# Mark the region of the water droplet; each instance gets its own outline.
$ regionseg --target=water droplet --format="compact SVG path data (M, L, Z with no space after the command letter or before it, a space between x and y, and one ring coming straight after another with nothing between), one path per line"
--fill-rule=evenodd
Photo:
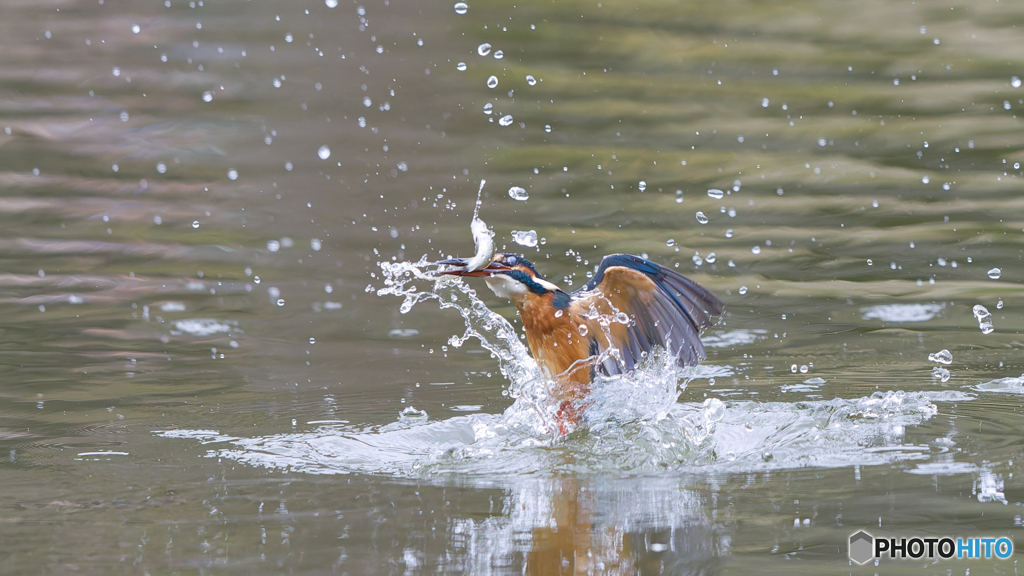
M537 81L534 76L530 75L527 75L526 78L527 83L531 86L532 86L536 85Z
M1020 78L1016 76L1012 76L1011 79L1011 86L1015 88L1017 88L1021 87L1021 80Z
M1003 301L1001 300L1000 299L997 303L997 309L1002 309L1004 305Z
M769 105L769 99L766 97L762 99L761 105L763 108L767 108Z
M487 43L483 43L478 46L477 51L480 56L486 56L490 53L491 49L491 44Z
M233 181L236 180L239 176L238 172L234 169L233 168L228 170L227 175L229 179Z
M291 162L287 162L286 161L285 166L286 171L292 171L293 169L293 165Z
M140 25L136 24L131 24L131 29L132 33L137 34L141 33L141 29Z
M942 382L947 382L950 378L950 373L947 369L937 366L933 368L933 377L937 378Z
M709 220L708 219L706 215L703 212L699 211L695 214L697 221L701 224L707 224Z
M741 286L738 291L740 295L744 295L746 294L748 290L746 286Z
M280 307L284 306L285 302L285 300L283 299L278 299L276 303L279 307Z
M280 88L282 85L280 78L276 77L272 79L272 85L276 88Z
M156 169L158 173L162 174L166 173L167 169L167 165L165 163L161 162L156 165Z
M614 316L614 321L621 324L629 324L629 317L625 313L619 312Z
M467 13L468 9L468 4L464 2L458 2L454 4L454 9L457 14L462 15Z
M493 108L493 104L491 103L487 103L483 106L483 110L486 115L488 115L492 114Z
M707 194L710 198L717 199L722 199L724 195L724 191L717 189L708 189Z
M713 263L716 262L716 254L714 253L710 253L705 257L705 261L709 263Z
M992 268L987 273L989 278L994 279L999 279L1001 275L1001 269L999 268Z
M513 199L519 201L524 201L528 200L529 196L528 192L524 188L516 186L512 186L508 191L509 196Z
M267 242L267 249L271 252L278 252L281 246L279 240L271 240Z
M324 160L328 159L332 153L328 145L323 145L318 149L317 153L320 158Z
M641 192L645 191L647 186L646 182L641 180L638 184L638 187Z
M199 228L200 224L198 220L195 220L194 222L193 220L192 227L195 229Z
M699 267L703 263L703 259L698 255L700 254L695 254L692 258L694 265Z
M492 89L497 87L498 83L498 80L496 76L493 75L488 78L487 83L486 82L487 87Z
M751 252L756 255L759 254L760 254L761 250L760 246L754 245L756 246L752 247Z
M325 0L325 5L329 8L336 8L338 5L338 0Z
M952 363L952 354L948 349L944 349L938 352L934 353L928 355L929 362L930 361L948 365Z
M311 337L310 339L309 337L309 342L311 345L316 343L315 338Z
M211 91L205 91L202 95L202 99L203 101L208 103L212 101L214 97L214 93Z
M511 233L513 239L517 244L528 247L536 247L538 244L538 236L535 230L523 231L517 231L513 230Z
M464 71L468 68L465 62L459 62L456 67L458 71Z
M796 364L792 364L790 369L792 373L796 373L798 371L798 367Z
M924 176L923 176L921 180L923 184L927 184L930 182L930 178L926 175Z
M809 367L806 365L801 365L799 369L800 373L806 373L809 371Z
M510 115L505 115L499 119L499 124L504 127L506 127L512 124L513 122L513 117Z
M725 403L716 398L709 398L704 401L704 413L705 421L709 423L719 421L724 417L726 409Z
M552 127L549 125L545 125L545 132L549 133L552 131Z
M153 221L156 225L160 225L162 224L162 220L161 216L157 215L155 217L154 215Z
M409 406L400 411L400 419L409 419L426 420L428 417L427 412L423 410L418 410L411 406Z
M980 329L984 334L988 334L994 331L991 314L989 312L983 305L975 305L973 308L973 312L978 320Z
M555 314L554 312L554 316L555 318L559 318L563 315L563 311L561 310L556 310Z
M494 52L494 58L497 59L502 59L504 54L502 50L498 50Z
M311 250L318 251L322 249L322 242L321 240L316 238L312 238L310 241Z
M129 113L126 111L122 111L119 116L120 120L123 122L128 122L130 118Z
M666 245L670 247L675 246L676 242L674 239L669 239L668 241L667 239Z
M289 43L293 42L293 35L290 33L286 33L285 39L287 43Z
M727 229L725 233L725 237L728 238L732 238L734 234L734 233L733 229Z

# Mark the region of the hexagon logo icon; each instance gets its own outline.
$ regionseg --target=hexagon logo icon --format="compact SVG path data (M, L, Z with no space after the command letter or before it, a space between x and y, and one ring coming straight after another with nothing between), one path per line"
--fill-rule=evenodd
M874 558L873 549L873 537L869 534L862 530L850 536L849 543L849 558L854 562L862 565Z

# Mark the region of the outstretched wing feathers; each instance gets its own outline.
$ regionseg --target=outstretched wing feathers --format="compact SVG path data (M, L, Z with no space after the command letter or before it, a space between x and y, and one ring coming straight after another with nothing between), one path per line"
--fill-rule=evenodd
M601 365L606 373L615 374L632 370L649 351L659 345L676 355L681 365L697 365L706 355L699 337L700 330L711 324L711 316L721 314L723 305L715 296L695 283L671 270L637 256L619 254L605 257L591 281L574 293L571 311L589 326L592 349L602 352L612 346L619 350L619 359L609 358ZM630 319L626 324L607 320L622 312Z

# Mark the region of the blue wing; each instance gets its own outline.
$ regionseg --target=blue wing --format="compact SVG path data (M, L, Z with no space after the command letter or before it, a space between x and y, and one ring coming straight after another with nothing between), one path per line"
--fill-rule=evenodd
M701 330L711 325L712 316L722 314L723 303L701 286L669 269L637 256L618 254L605 257L591 281L573 294L572 310L578 317L586 318L590 328L591 350L602 352L611 345L620 351L620 360L608 359L603 364L604 371L612 375L631 370L654 348L659 346L674 354L681 365L690 366L697 364L707 356L699 336ZM623 312L628 316L629 322L625 324L614 322L604 327L593 319L594 311L604 314Z

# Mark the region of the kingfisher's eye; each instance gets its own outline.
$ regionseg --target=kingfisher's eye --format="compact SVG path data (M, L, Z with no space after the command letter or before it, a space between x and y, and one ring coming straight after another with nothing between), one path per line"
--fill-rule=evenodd
M515 256L511 256L507 258L507 262L509 266L516 266L517 264L517 259Z

